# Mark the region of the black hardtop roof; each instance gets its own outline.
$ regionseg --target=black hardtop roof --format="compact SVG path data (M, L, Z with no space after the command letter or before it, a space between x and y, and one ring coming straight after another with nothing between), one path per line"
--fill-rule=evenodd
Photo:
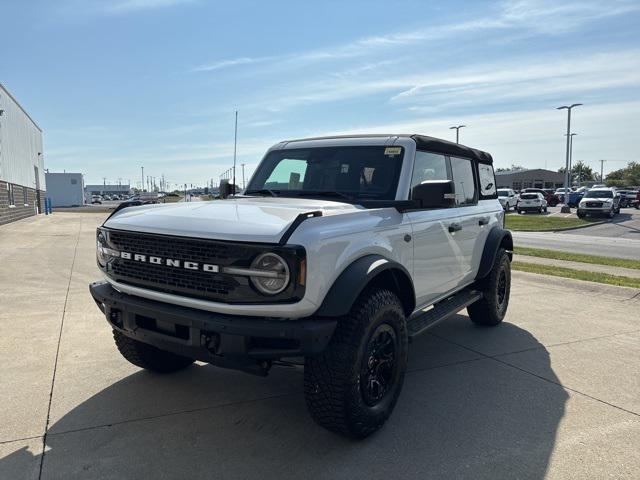
M463 145L429 136L416 134L354 134L352 135L326 136L322 137L315 137L291 140L286 143L291 142L330 139L348 138L395 137L412 138L416 143L418 149L434 152L441 153L452 156L457 156L470 158L483 163L493 164L492 156L489 153Z

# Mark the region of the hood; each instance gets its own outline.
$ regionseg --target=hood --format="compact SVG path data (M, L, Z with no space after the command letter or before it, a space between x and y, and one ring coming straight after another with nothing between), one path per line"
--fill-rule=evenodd
M147 205L135 207L129 207L117 212L104 223L105 227L123 230L179 236L266 243L277 243L299 214L321 210L323 216L359 212L362 207L340 202L298 198L246 197L213 201Z

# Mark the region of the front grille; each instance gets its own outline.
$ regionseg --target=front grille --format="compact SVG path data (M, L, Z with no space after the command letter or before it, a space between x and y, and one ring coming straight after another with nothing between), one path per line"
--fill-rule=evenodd
M586 205L587 207L594 208L601 208L603 204L601 203L603 202L587 202Z
M282 248L269 245L234 243L214 240L169 236L107 229L109 247L122 252L160 258L164 261L159 264L139 261L118 257L111 260L107 266L107 274L116 281L143 288L194 298L231 303L250 303L265 302L265 297L255 290L246 276L238 276L208 271L187 269L182 267L183 262L195 262L201 266L205 264L221 267L228 266L248 268L255 257L267 249L278 253L286 259L291 259L290 266L293 279L296 275L298 261L293 259L305 254L303 250ZM305 289L291 282L290 286L278 295L269 297L269 301L289 302L300 298ZM180 267L166 265L165 259L180 260Z

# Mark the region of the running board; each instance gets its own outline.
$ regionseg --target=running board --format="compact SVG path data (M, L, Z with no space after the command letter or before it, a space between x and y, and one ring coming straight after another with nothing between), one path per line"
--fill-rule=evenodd
M482 298L482 293L476 290L464 289L456 294L435 304L434 307L423 313L417 314L409 320L407 325L409 339L411 340L421 334L441 321L457 313L461 310Z

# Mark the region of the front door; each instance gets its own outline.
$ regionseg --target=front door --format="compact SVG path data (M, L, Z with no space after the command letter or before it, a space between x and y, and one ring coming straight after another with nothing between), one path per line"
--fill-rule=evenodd
M410 211L404 214L412 227L414 252L413 275L417 306L427 305L456 287L463 274L458 259L460 248L455 238L456 232L449 232L451 225L455 223L457 214L454 208ZM419 183L430 180L445 180L451 177L447 159L444 155L417 151L415 159L411 188Z

